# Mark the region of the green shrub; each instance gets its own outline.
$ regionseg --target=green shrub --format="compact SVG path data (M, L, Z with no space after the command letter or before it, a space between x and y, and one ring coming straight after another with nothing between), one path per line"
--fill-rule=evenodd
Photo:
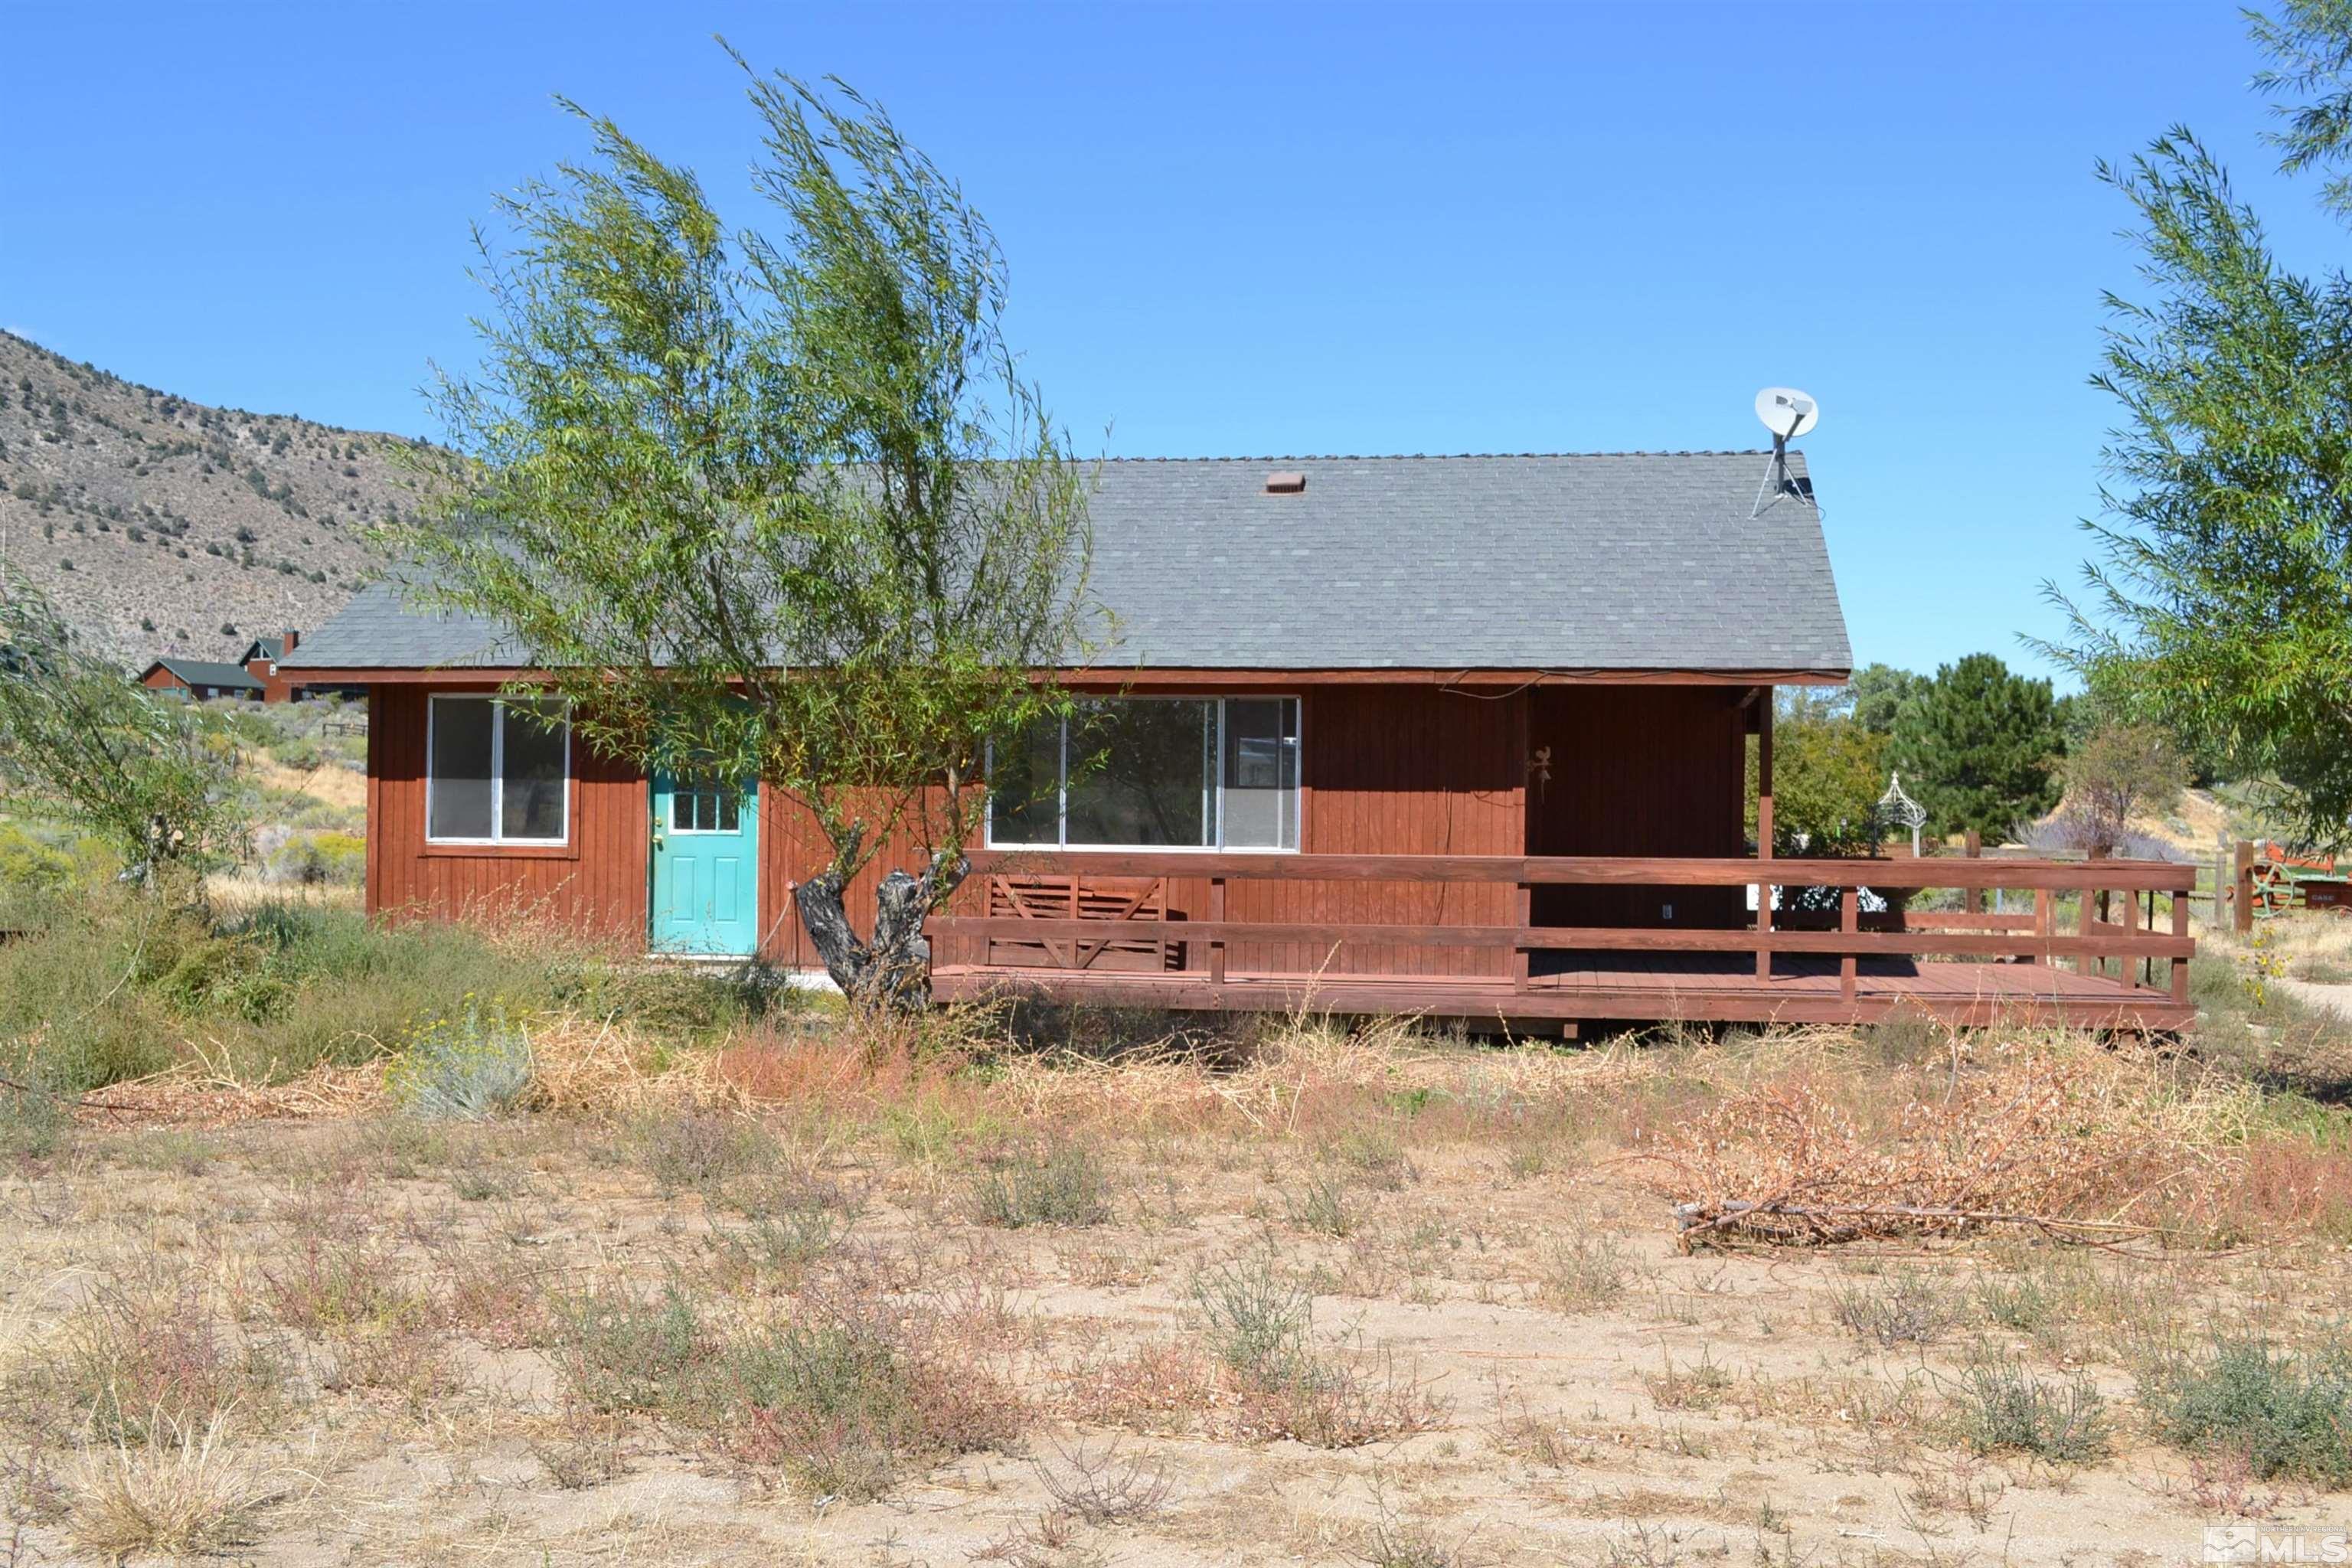
M2186 1450L2221 1452L2242 1457L2256 1479L2287 1477L2338 1489L2352 1482L2352 1351L2340 1337L2303 1356L2276 1349L2260 1333L2219 1336L2202 1355L2176 1357L2144 1378L2139 1396L2155 1415L2159 1435Z
M593 1413L651 1415L688 1440L740 1464L780 1469L812 1494L864 1501L885 1494L909 1461L921 1461L1003 1443L1018 1434L1019 1400L997 1377L938 1350L941 1336L929 1321L909 1321L902 1308L811 1302L789 1319L725 1329L698 1311L683 1286L674 1282L656 1300L616 1289L589 1291L554 1303L555 1360L574 1397Z
M1062 1142L1039 1152L1031 1152L1001 1163L982 1174L971 1193L971 1211L979 1222L1015 1229L1035 1225L1083 1226L1103 1224L1111 1215L1108 1183L1094 1152L1084 1145Z
M2105 1458L2112 1446L2104 1399L2087 1378L2078 1373L2063 1384L2038 1379L2013 1359L1984 1359L1970 1367L1956 1393L1962 1430L1969 1446L1978 1453L2018 1452L2059 1464L2086 1464Z
M1958 1308L1940 1280L1914 1269L1903 1268L1875 1284L1854 1282L1840 1288L1833 1308L1838 1321L1860 1337L1889 1348L1905 1343L1927 1343L1938 1338L1958 1317Z
M593 1288L578 1294L560 1297L551 1303L550 1317L555 1331L555 1359L574 1396L594 1412L609 1414L656 1412L681 1403L688 1376L711 1354L698 1312L681 1287L673 1281L657 1299L648 1300L624 1289Z
M386 1073L386 1089L394 1103L412 1114L435 1119L479 1120L514 1108L530 1087L531 1058L527 1031L497 1009L486 1013L477 999L468 994L456 1018L438 1018L414 1032Z
M57 1152L65 1142L73 1126L61 1103L54 1096L33 1088L19 1089L0 1083L0 1161L45 1160ZM14 1068L6 1076L16 1077L25 1069Z
M1315 1233L1337 1238L1344 1238L1358 1229L1359 1218L1349 1183L1341 1173L1325 1170L1308 1171L1298 1189L1286 1189L1283 1194L1287 1215L1293 1226Z
M637 1160L667 1197L686 1190L701 1193L707 1201L719 1202L731 1182L777 1157L775 1145L763 1128L745 1117L690 1109L646 1115L634 1123L629 1140Z
M1231 1370L1262 1384L1273 1385L1290 1381L1312 1365L1312 1297L1305 1289L1280 1277L1266 1258L1252 1258L1209 1267L1195 1277L1192 1285L1193 1300L1202 1315L1212 1352Z
M1622 1291L1631 1268L1625 1248L1614 1236L1590 1231L1578 1233L1572 1239L1554 1244L1547 1252L1541 1283L1543 1296L1549 1304L1563 1311L1585 1310L1612 1303Z

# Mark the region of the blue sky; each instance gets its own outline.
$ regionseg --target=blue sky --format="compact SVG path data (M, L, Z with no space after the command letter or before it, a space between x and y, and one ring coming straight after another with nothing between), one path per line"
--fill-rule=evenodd
M2122 205L2091 171L2185 120L2227 159L2294 262L2333 266L2343 236L2271 169L2265 106L2245 86L2258 61L2233 5L1118 7L0 4L7 82L0 110L0 325L142 382L211 403L433 435L416 392L429 363L469 361L468 227L499 192L583 147L549 95L568 94L693 167L747 221L753 123L714 31L761 65L841 76L883 103L992 219L1013 264L1014 334L1083 450L1128 455L1667 449L1754 446L1753 391L1777 382L1810 389L1825 411L1810 452L1858 658L1924 668L1985 647L2032 668L2017 635L2057 629L2037 585L2078 569L2111 405L2084 384L2098 352L2099 289L2136 286Z

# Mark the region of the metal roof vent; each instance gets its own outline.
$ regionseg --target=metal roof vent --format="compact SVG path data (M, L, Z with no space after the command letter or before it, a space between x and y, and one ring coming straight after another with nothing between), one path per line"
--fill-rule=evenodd
M1264 482L1265 492L1268 494L1289 494L1303 493L1307 483L1306 475L1301 471L1286 471L1269 472Z

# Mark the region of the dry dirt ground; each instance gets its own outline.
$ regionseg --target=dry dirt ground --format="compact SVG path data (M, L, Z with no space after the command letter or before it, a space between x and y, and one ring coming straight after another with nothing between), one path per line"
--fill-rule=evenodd
M850 1138L809 1121L686 1110L451 1126L374 1116L108 1130L101 1109L69 1143L0 1179L0 1350L8 1414L0 1563L102 1561L110 1515L200 1494L218 1526L190 1543L250 1563L1253 1564L2106 1563L2197 1562L2207 1523L2352 1521L2352 1497L2264 1483L2156 1445L2133 1403L2133 1347L2227 1320L2321 1321L2339 1311L2347 1276L2341 1251L2310 1246L2154 1263L2032 1243L1681 1255L1664 1203L1558 1138L1416 1139L1403 1115L1339 1128L1168 1135L1086 1134L1036 1153L1021 1127L916 1103ZM788 1300L847 1301L940 1373L925 1394L986 1442L877 1473L819 1449L839 1434L755 1432L657 1386L693 1374L695 1333L751 1333ZM2110 1454L2082 1465L1973 1451L1965 1421L1968 1368L1993 1353L2052 1380L2082 1373L2106 1396ZM1236 1315L1248 1306L1298 1361L1314 1371L1277 1397L1234 1373Z

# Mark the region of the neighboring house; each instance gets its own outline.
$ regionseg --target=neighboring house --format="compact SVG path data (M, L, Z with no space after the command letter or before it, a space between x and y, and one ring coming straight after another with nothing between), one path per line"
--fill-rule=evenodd
M195 660L166 656L152 662L139 677L142 684L153 690L178 691L198 700L229 697L256 700L264 700L266 684L243 663Z
M280 636L255 637L235 663L192 660L170 655L157 659L142 673L141 683L153 690L183 690L196 698L233 697L275 703L300 700L304 693L293 681L278 674L278 665L287 652L298 647L301 633L289 629Z
M2186 1022L2185 964L2157 990L2132 965L2185 954L2189 939L2149 931L2138 900L2183 883L2177 868L2105 862L2095 879L2133 913L2084 932L2061 931L2050 891L2086 881L2084 866L1958 860L1805 862L1756 858L1744 830L1751 747L1770 822L1772 689L1844 681L1853 658L1802 457L1757 509L1766 453L1109 461L1093 501L1093 592L1117 617L1121 641L1063 679L1096 697L1110 742L1100 771L1066 777L1066 738L1045 732L992 763L998 798L964 890L934 926L934 987L943 999L1005 991L1138 1005L1410 1010L1558 1026L1615 1018L1863 1019L1908 1003L1958 1020L2013 1012L2143 1027ZM796 806L639 772L521 719L498 688L528 676L499 626L413 606L389 581L368 588L280 664L294 679L366 686L370 697L367 905L382 914L480 915L530 907L650 949L814 965L789 890L825 863L820 840ZM2036 889L2036 913L1928 917L1857 913L1859 887L1902 888L1911 882ZM1755 919L1749 889L1801 881L1825 918ZM852 889L852 916L865 920L886 857ZM2027 963L1919 963L1948 952Z

